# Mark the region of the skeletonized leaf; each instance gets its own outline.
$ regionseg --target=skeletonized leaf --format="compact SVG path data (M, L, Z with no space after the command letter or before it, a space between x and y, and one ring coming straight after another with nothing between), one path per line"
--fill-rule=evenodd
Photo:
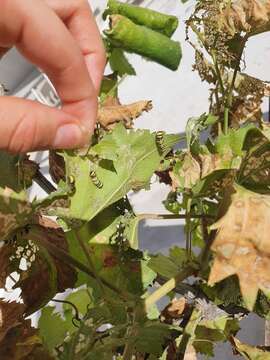
M149 112L152 108L152 101L138 101L140 102L133 103L129 105L125 105L103 106L99 108L98 114L97 121L106 129L112 128L113 124L119 122L123 122L126 128L132 128L133 124L133 120L139 117L143 112Z
M44 305L55 296L56 293L62 292L69 288L73 288L77 278L76 271L71 267L65 263L54 257L54 254L50 253L43 247L39 246L38 251L32 253L28 244L27 246L24 257L29 253L27 260L31 265L29 269L21 274L20 280L16 283L16 287L21 288L22 292L21 296L26 307L26 312L28 315L34 312ZM68 246L63 231L60 229L39 226L40 233L47 241L51 242L61 250L67 251Z
M32 213L33 212L31 204L27 201L25 192L16 193L10 188L6 187L6 189L0 188L0 236L1 240L5 239L9 236L11 232L20 227L25 225L31 221Z
M251 35L265 31L269 30L270 24L270 5L268 1L256 0L238 0L233 2L230 6L224 6L221 12L220 16L223 23L232 34L243 31L248 33Z
M247 307L251 310L255 303L259 288L269 296L270 292L270 262L269 258L270 250L269 236L270 228L269 218L270 212L270 197L249 191L239 186L235 186L236 191L231 197L231 204L225 216L218 221L212 228L217 229L218 233L212 247L216 254L215 261L210 273L209 282L212 285L234 274L238 276L242 295Z
M13 270L10 261L10 257L13 255L14 251L13 247L10 245L4 245L0 247L0 288L2 288L4 287L6 282L6 278L11 274Z

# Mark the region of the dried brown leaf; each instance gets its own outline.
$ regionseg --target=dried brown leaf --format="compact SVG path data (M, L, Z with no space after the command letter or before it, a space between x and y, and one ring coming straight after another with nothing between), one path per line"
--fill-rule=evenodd
M3 245L0 249L0 288L2 288L4 287L6 282L6 278L9 276L12 271L10 262L10 258L12 255L14 251L13 247L10 245Z
M252 309L256 300L259 288L268 295L270 295L270 244L269 240L270 224L269 220L270 212L270 196L254 193L237 186L236 193L232 195L231 204L225 216L214 225L212 229L218 229L218 234L213 244L212 248L216 254L214 264L211 271L208 284L212 285L234 274L238 275L241 292L248 309Z
M50 150L49 153L49 172L52 178L55 183L59 183L60 180L65 180L65 162L63 157L57 154L57 152L53 150Z
M25 306L22 304L14 302L6 302L2 300L0 300L0 344L4 338L9 330L12 328L17 326L23 322L23 315L25 310Z
M61 261L50 252L50 258L45 257L42 252L37 254L36 258L29 272L22 273L22 277L16 287L22 288L22 298L26 307L26 313L30 314L37 310L41 306L49 301L57 293L62 292L69 288L73 288L77 279L77 273L72 267ZM43 223L45 223L48 227L40 227L40 232L42 232L47 241L51 242L60 249L64 251L68 251L68 246L63 231L59 228L53 228L53 222L47 219L43 219Z
M1 360L22 360L29 359L30 354L35 351L36 348L41 346L41 341L38 335L38 330L31 327L31 320L25 320L15 327L12 327L6 334L5 338L1 341L0 346L0 356ZM50 360L50 357L46 358Z
M175 191L179 188L183 188L190 189L200 179L201 171L199 163L195 159L189 152L186 152L182 157L180 163L175 166L174 170L169 173L172 180L172 190Z
M269 27L270 23L270 5L269 1L261 0L234 0L230 6L223 7L220 14L222 18L223 23L228 30L233 33L238 33L242 31L249 33L255 33L263 31Z
M132 128L133 124L133 120L139 117L143 112L149 112L152 108L152 101L139 101L128 105L108 105L100 107L98 113L97 120L103 128L108 129L112 128L113 124L122 121L127 128Z
M177 319L181 318L182 315L186 308L187 304L185 297L182 297L178 299L174 298L170 304L163 310L162 314L166 319L170 318L173 319Z
M201 174L202 178L206 177L207 176L213 172L217 170L223 169L227 169L229 163L231 166L231 162L233 159L233 155L229 152L221 156L218 154L208 154L200 155L201 165Z
M33 180L39 169L39 165L35 162L29 159L29 156L25 156L20 162L20 166L18 167L19 171L19 177L20 181L28 187L29 186L31 186Z

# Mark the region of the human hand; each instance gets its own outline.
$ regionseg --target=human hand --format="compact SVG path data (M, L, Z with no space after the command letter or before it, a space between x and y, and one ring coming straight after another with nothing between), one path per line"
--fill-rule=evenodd
M14 46L30 61L41 69L48 75L55 87L62 102L61 110L48 107L33 101L4 96L0 98L0 148L15 153L52 148L56 149L81 147L87 143L95 124L97 109L97 97L105 65L105 54L102 41L96 24L87 0L1 0L0 23L0 55L10 48Z

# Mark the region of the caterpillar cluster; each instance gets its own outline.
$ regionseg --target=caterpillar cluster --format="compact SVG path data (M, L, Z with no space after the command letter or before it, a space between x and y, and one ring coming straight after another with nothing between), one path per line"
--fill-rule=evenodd
M97 188L101 189L103 186L103 184L97 176L96 172L95 171L91 171L90 173L90 177L93 183Z
M156 134L156 142L158 149L162 155L163 153L164 155L166 148L164 140L164 133L165 135L164 131L158 131Z

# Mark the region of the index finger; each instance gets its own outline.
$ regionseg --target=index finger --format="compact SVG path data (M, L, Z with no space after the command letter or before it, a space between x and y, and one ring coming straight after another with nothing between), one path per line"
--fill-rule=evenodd
M78 44L84 57L90 76L97 91L99 90L100 85L103 75L106 62L106 56L102 39L97 25L90 6L87 0L65 0L65 2L57 0L45 0L47 4L51 7L64 22Z
M0 29L0 46L5 47L10 47L14 45L18 48L23 55L46 72L53 83L62 101L64 110L77 117L89 129L93 128L96 116L97 106L96 92L86 67L81 51L74 39L65 26L55 13L41 0L15 0L11 1L7 0L1 0ZM14 19L13 23L9 20Z

